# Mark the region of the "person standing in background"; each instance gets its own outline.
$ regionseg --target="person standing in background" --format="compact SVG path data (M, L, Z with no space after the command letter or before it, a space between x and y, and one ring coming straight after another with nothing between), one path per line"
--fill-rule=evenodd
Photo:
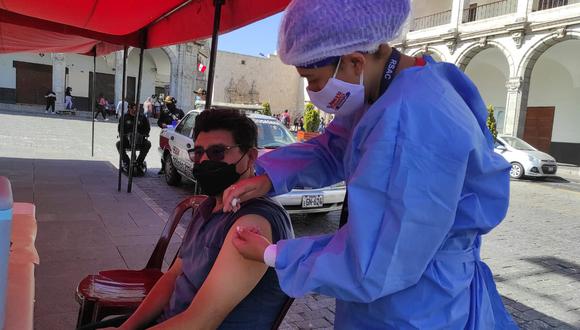
M120 116L123 104L124 102L124 111L126 112L128 109L128 104L127 99L126 97L124 101L119 101L116 107L116 118L120 118L118 117Z
M150 97L149 96L143 104L144 111L144 115L147 119L151 117L153 113L153 107L152 98Z
M49 108L51 108L51 113L54 114L55 114L55 108L56 94L51 90L49 90L45 96L46 104L46 106L45 113L49 113Z

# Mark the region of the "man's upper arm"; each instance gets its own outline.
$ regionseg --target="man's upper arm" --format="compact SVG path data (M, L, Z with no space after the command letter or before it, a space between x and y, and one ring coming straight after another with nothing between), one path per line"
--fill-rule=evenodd
M238 219L227 234L218 256L208 276L186 312L191 325L198 325L204 328L217 328L226 317L255 287L267 270L267 266L260 262L251 261L242 257L231 243L236 232L236 226L253 227L259 228L262 234L270 240L272 239L271 226L265 218L257 215L247 215Z

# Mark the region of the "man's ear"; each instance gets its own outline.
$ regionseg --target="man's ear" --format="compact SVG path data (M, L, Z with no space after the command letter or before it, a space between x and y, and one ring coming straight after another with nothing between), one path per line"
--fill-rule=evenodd
M248 151L248 155L249 159L252 163L252 164L255 163L258 157L258 152L257 148L253 147Z

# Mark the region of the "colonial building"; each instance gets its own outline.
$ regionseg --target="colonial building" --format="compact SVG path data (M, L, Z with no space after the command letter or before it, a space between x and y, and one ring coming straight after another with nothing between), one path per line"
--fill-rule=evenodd
M90 110L89 99L92 99L93 57L74 54L52 53L20 53L0 55L0 108L18 110L29 107L36 108L45 103L44 96L51 88L57 95L57 108L63 108L64 93L67 86L71 86L75 107L79 110ZM206 80L205 75L199 72L197 64L207 62L209 48L205 42L189 43L156 49L149 49L144 52L143 71L143 79L141 91L141 103L149 96L156 94L172 95L188 110L193 102L193 92L197 86L205 86ZM123 78L123 56L122 51L103 56L98 56L96 60L96 95L102 94L112 103L117 103L121 97ZM139 59L139 49L130 48L127 63L126 96L131 100L135 99Z
M269 102L273 113L281 113L287 109L294 116L304 111L304 83L294 67L283 64L275 53L264 57L258 57L220 51L217 57L213 102L252 104Z
M428 53L438 60L454 63L466 72L478 87L486 103L495 106L499 132L519 136L540 149L549 152L560 162L580 164L580 39L580 0L437 0L414 0L412 14L405 27L401 39L394 44L403 49L406 54L415 55Z
M28 108L39 109L45 102L44 94L51 89L57 94L57 108L63 108L64 92L67 86L73 87L72 94L76 109L89 112L92 95L93 57L74 54L63 54L23 53L0 55L0 109L11 109L17 111ZM269 102L273 112L278 113L286 109L297 114L303 111L304 103L303 82L294 68L283 64L276 55L258 57L219 51L217 57L213 100L214 104L246 104L258 109L263 102ZM148 49L144 52L143 73L140 103L153 94L173 95L177 100L178 106L186 111L194 108L194 92L199 88L205 89L207 85L207 70L199 70L209 65L209 42L183 44L156 49ZM123 55L121 51L104 56L98 56L96 68L96 96L102 94L112 103L117 104L122 95ZM135 99L139 59L139 49L130 48L127 60L127 96L130 101Z

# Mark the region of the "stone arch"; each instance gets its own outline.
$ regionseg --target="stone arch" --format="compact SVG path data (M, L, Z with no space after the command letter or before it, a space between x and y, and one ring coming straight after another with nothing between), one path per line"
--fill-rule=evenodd
M413 57L417 56L426 52L435 54L442 62L446 62L446 57L442 51L433 46L424 46L411 53L410 56L414 56Z
M161 47L163 48L159 48L164 51L169 58L170 60L171 66L176 65L177 61L177 55L174 50L170 47Z
M177 55L175 51L170 47L172 46L166 46L168 47L154 48L155 49L159 49L165 53L168 56L171 66L173 66L177 64ZM139 51L139 48L132 47L128 47L127 59L129 59L133 51ZM153 50L151 49L145 49L145 53L148 50Z
M493 47L498 48L505 57L507 61L509 69L509 76L511 77L515 72L515 66L513 58L508 49L501 43L497 41L493 40L482 42L475 42L462 51L457 58L456 65L463 71L465 71L466 67L474 57L482 51Z
M559 29L535 42L524 54L515 71L517 77L521 77L525 81L530 81L532 72L536 62L549 48L561 42L569 40L580 40L580 31L574 30L567 31L564 29Z

